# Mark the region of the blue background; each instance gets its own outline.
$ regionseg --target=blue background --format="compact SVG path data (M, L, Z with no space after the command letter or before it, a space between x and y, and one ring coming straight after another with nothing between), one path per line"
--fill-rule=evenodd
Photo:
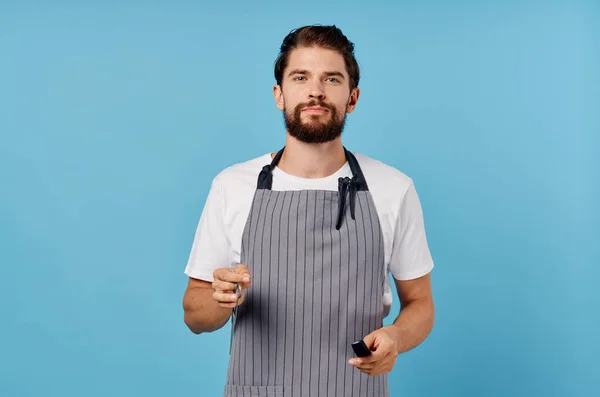
M392 396L600 396L599 189L600 77L600 4L592 1L435 2L431 1L353 5L347 2L226 3L188 2L53 2L53 6L2 1L0 8L0 396L216 396L222 392L228 357L229 325L212 334L194 335L184 326L181 302L186 280L183 272L197 224L212 177L224 167L279 148L284 142L283 122L272 98L272 66L282 39L293 28L310 23L338 24L354 43L363 74L361 98L344 134L346 146L399 168L414 179L423 204L429 241L436 264L433 281L437 313L435 330L420 347L399 357L390 381ZM398 300L386 325L397 315Z

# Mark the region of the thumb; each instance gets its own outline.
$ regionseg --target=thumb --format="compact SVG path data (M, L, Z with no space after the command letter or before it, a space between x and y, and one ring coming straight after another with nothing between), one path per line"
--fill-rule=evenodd
M235 273L244 275L243 281L244 285L244 287L247 287L251 280L250 270L249 269L246 265L242 264L238 264L233 270Z
M364 337L363 340L366 345L369 349L369 350L374 351L376 350L377 340L377 334L376 332L372 332Z

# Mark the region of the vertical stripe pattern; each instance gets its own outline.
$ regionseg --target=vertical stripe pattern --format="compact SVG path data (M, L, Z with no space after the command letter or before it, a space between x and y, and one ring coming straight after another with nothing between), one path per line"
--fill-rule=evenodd
M355 221L347 209L341 229L336 231L339 192L322 190L278 191L259 189L255 195L242 238L241 262L249 267L254 282L239 308L224 397L258 396L289 397L380 397L388 397L387 374L373 377L362 373L346 362L354 355L350 344L382 326L383 316L382 296L385 279L384 248L380 224L371 195L368 191L357 191Z

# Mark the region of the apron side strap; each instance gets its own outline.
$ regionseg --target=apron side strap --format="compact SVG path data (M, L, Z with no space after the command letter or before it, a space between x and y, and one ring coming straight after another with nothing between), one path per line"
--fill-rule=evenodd
M355 188L356 191L368 191L369 189L365 178L361 168L355 156L351 152L344 148L346 155L347 160L352 171Z
M275 168L282 156L285 147L279 151L273 159L271 163L264 166L259 174L257 182L257 189L263 189L272 190L272 179L273 181L272 172L274 168Z
M257 189L264 189L271 190L272 186L272 181L273 179L271 167L270 165L265 165L259 174L257 184Z

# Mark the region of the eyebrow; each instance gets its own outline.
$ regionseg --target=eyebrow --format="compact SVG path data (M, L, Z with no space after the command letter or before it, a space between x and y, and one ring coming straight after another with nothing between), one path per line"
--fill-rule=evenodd
M294 69L288 73L288 76L291 76L295 74L309 74L311 73L307 70L299 69ZM339 77L343 79L344 77L344 75L340 72L335 71L331 71L329 72L328 72L323 73L327 76L335 76Z
M335 76L339 77L343 79L344 77L344 75L340 72L335 71L331 72L326 72L325 75L328 76Z

